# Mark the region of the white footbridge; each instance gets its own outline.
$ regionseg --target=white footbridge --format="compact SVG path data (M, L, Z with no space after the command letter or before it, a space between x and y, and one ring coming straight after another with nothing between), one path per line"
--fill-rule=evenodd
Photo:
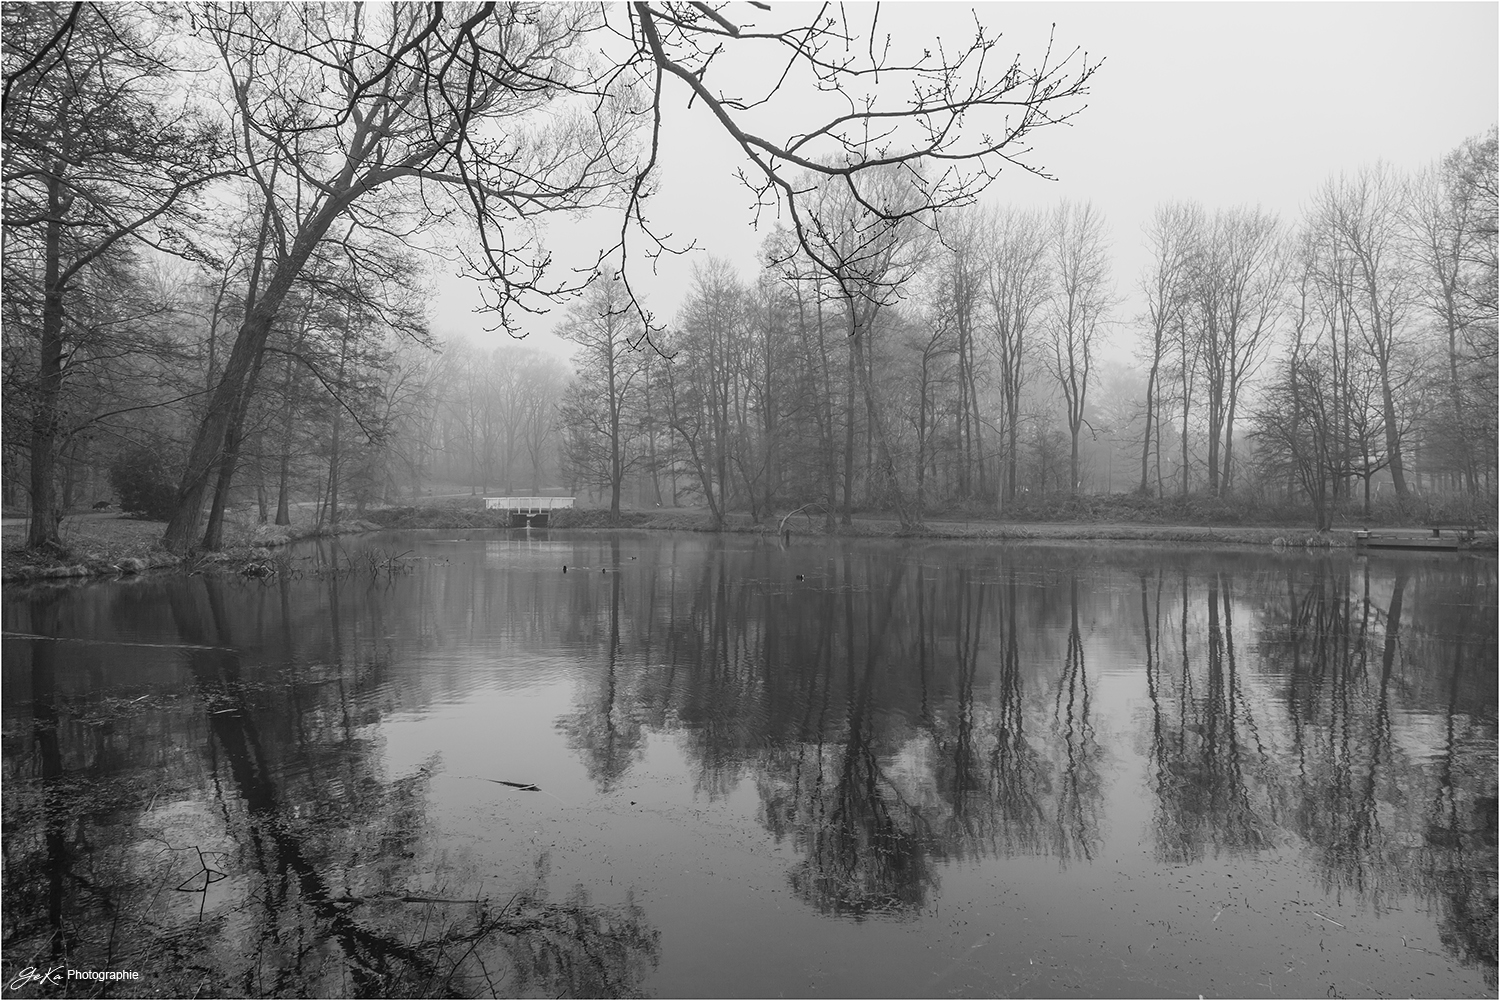
M485 497L485 510L495 510L509 512L511 527L547 527L551 511L574 508L576 498L572 496L532 496L528 497Z

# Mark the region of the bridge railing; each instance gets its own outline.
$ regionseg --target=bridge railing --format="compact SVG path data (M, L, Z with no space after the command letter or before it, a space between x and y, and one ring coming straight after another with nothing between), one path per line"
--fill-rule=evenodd
M513 513L526 513L530 514L574 507L576 497L547 497L533 496L531 497L485 497L485 506L486 510L507 510Z

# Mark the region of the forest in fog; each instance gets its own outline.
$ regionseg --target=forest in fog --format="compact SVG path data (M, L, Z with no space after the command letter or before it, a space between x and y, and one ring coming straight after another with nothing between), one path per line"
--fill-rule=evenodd
M1417 172L1357 161L1332 177L1309 176L1299 217L1259 210L1253 189L1231 204L1161 203L1143 234L1145 268L1125 274L1100 208L1076 196L1042 209L1009 206L992 161L1078 112L1098 64L1047 55L984 75L985 36L941 62L889 66L916 82L882 141L871 143L869 114L830 112L826 128L786 123L791 139L764 140L735 103L701 83L715 45L746 40L718 11L670 7L234 5L39 4L4 6L3 500L7 513L33 513L29 544L55 543L61 515L105 502L169 521L168 545L216 548L226 511L286 525L299 505L322 523L435 494L572 494L601 508L689 506L756 517L803 508L832 526L860 511L888 512L910 527L929 517L1079 512L1093 495L1181 498L1281 511L1327 528L1335 518L1439 511L1493 518L1497 446L1497 134L1457 136ZM703 246L685 300L661 310L643 289L651 255L668 248L645 212L653 187L664 77L714 108L745 155L754 192L786 210L748 273ZM572 360L526 342L436 337L427 310L435 248L455 247L497 311L474 328L548 308ZM534 227L555 213L613 212L620 221L587 275L557 271ZM863 51L817 20L814 33L767 32L811 81L855 90ZM993 137L975 116L1017 106L1023 113Z

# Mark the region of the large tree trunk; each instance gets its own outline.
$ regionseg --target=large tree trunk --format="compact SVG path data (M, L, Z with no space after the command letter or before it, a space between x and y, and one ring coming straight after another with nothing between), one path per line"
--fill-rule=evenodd
M237 469L243 436L243 424L258 377L264 354L258 355L247 378L245 386L235 403L235 412L226 432L225 451L220 463L216 488L201 548L206 551L217 551L222 548L222 534L223 518L229 495L233 476Z
M1077 496L1080 487L1079 464L1079 445L1080 425L1070 421L1070 471L1069 492L1070 496Z
M1470 440L1458 366L1459 354L1457 342L1458 325L1455 320L1456 311L1452 289L1448 287L1444 291L1444 315L1447 337L1450 400L1453 411L1453 424L1452 431L1459 449L1462 471L1470 494L1477 492L1477 481L1475 457L1470 446Z
M210 399L209 406L196 435L178 491L177 504L162 541L164 547L178 554L187 551L202 519L204 494L207 490L210 474L224 457L230 429L237 413L240 394L268 337L275 313L290 284L289 276L282 284L283 274L279 273L272 284L272 292L259 302L242 326L221 380ZM281 285L279 296L273 293Z
M1389 467L1398 499L1403 502L1410 496L1405 476L1400 434L1396 419L1393 394L1388 373L1388 366L1382 363L1381 377L1382 402Z
M31 516L27 537L27 548L60 545L59 529L61 514L56 501L54 477L59 419L57 411L63 380L62 370L64 302L60 279L61 239L61 205L60 182L54 178L48 185L49 216L46 228L44 290L37 384L32 413L30 443Z
M1210 378L1208 390L1209 425L1208 430L1208 455L1207 464L1209 477L1208 488L1211 496L1218 496L1220 492L1220 437L1223 415L1222 387L1216 387Z
M176 508L161 542L166 549L179 554L187 552L202 520L204 498L212 471L223 457L236 416L244 413L235 405L265 345L274 322L287 295L318 242L344 207L344 202L331 198L300 232L287 257L280 260L264 293L260 295L241 325L222 377L210 398L208 408L195 437L179 486Z

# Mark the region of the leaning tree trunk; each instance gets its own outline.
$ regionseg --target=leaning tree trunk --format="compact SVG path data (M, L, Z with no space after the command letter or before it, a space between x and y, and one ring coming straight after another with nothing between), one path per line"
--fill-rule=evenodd
M231 427L235 421L240 393L268 336L276 310L290 283L288 276L280 295L268 294L255 308L242 326L221 380L214 392L191 449L178 492L176 507L162 541L164 547L178 554L187 551L202 519L203 500L209 483L209 475L224 457ZM273 294L283 276L280 272L272 284Z
M1399 501L1405 502L1410 494L1405 476L1400 434L1396 418L1393 393L1388 372L1388 366L1382 364L1381 373L1382 400L1387 452L1393 484Z
M237 469L242 442L244 421L260 371L263 355L258 355L247 378L245 386L235 403L235 412L226 433L225 451L220 463L215 492L201 548L206 551L217 551L222 548L223 519L229 496L233 476Z
M234 401L234 410L225 433L224 452L219 465L219 474L202 545L203 550L216 551L222 547L222 525L234 474L237 470L245 417L264 358L263 349L256 352L249 374ZM271 202L268 197L263 205L254 261L245 302L246 309L252 311L258 300L259 285L265 262L265 251L271 219ZM214 327L217 323L219 299L215 299L214 317L210 330L210 383L213 375Z
M223 374L210 399L208 408L195 437L178 491L175 510L161 542L165 548L179 554L187 552L203 518L203 502L210 476L224 454L239 408L235 405L264 346L284 300L312 252L346 204L345 200L331 199L301 230L287 257L280 260L264 293L259 297L241 325Z

